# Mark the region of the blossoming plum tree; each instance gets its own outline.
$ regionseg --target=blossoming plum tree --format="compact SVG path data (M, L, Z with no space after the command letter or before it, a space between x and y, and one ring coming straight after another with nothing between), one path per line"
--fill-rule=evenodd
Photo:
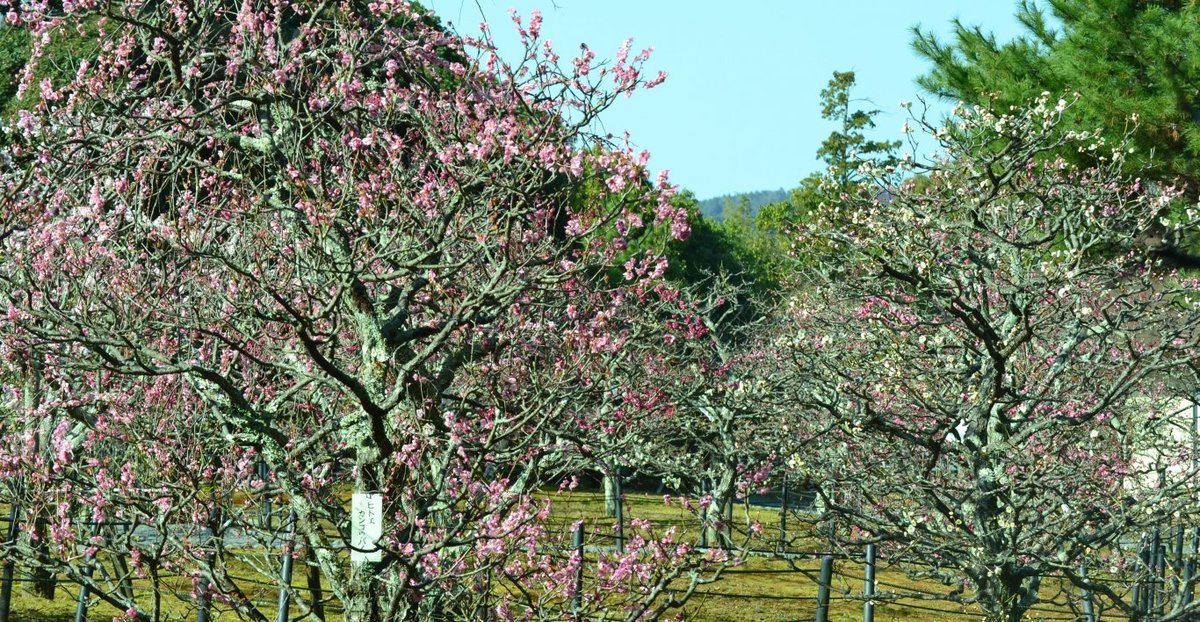
M971 588L950 597L977 602L991 620L1019 620L1037 602L1039 577L1053 574L1134 616L1138 608L1114 584L1085 577L1080 565L1134 579L1149 572L1137 563L1137 536L1161 524L1195 524L1196 458L1190 418L1167 417L1194 388L1200 337L1197 279L1161 269L1139 249L1139 238L1159 224L1190 230L1197 226L1192 209L1163 222L1175 193L1167 187L1145 187L1120 173L1127 146L1107 144L1095 134L1064 131L1057 126L1064 107L1043 99L1006 115L962 109L946 128L925 127L945 148L921 189L908 180L915 165L909 160L894 168L862 167L877 186L824 209L798 236L808 284L792 301L793 330L780 343L793 352L795 395L811 422L832 426L820 452L796 457L795 468L830 483L825 504L840 523L839 536L850 542L885 542ZM1189 584L1165 610L1163 619L1176 619L1196 610ZM1093 151L1097 166L1079 168L1051 155L1065 148Z
M758 534L757 517L736 511L737 501L765 491L770 476L778 471L782 457L799 450L812 440L788 426L795 410L786 396L787 376L777 374L778 362L772 336L778 327L770 301L747 302L754 293L747 285L718 274L703 286L664 291L667 331L652 351L644 354L662 400L674 406L672 411L645 418L627 441L631 447L618 455L677 490L703 499L696 510L710 531L704 535L708 544L737 548Z
M480 616L559 618L602 610L636 619L651 619L680 604L666 584L698 575L705 563L667 534L638 533L629 551L602 555L598 571L580 593L572 578L582 558L559 553L563 536L534 494L596 459L573 431L621 394L608 389L641 332L617 321L661 277L662 263L650 253L627 260L624 279L607 276L629 233L654 221L685 237L687 216L670 205L671 185L645 182L645 156L589 132L594 120L615 98L662 81L642 74L647 52L631 56L628 42L603 66L586 47L566 68L539 34L540 15L519 26L527 50L522 64L508 66L488 41L449 35L409 2L89 0L63 3L13 2L5 19L30 30L36 45L22 82L37 103L20 113L0 170L0 276L4 310L0 338L7 393L0 457L3 497L39 527L8 549L22 563L65 576L136 619L159 620L166 612L167 574L191 578L195 603L210 598L253 620L267 619L250 595L255 581L277 582L279 549L319 571L293 603L318 619L324 614L321 580L352 621ZM346 562L351 491L382 494L381 561ZM98 51L65 83L32 81L47 45L85 25L98 31ZM259 513L269 500L289 518L272 522ZM147 597L130 589L135 576L157 588ZM111 584L91 576L95 564L109 564Z

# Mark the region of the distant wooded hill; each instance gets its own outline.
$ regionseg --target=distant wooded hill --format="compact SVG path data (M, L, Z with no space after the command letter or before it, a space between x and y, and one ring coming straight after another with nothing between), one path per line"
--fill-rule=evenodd
M781 188L776 190L765 190L743 193L730 194L706 199L699 201L699 208L704 215L721 221L726 204L735 205L743 200L747 200L750 215L754 215L761 207L771 203L785 200L789 197L789 192Z

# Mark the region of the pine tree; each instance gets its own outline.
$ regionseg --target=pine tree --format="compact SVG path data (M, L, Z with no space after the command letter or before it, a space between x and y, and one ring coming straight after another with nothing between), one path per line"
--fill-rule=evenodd
M1134 150L1126 169L1148 180L1185 185L1189 198L1200 195L1200 3L1184 0L1051 0L1043 4L1022 0L1016 14L1026 33L1013 41L1001 43L990 32L955 21L953 38L948 42L915 27L913 48L932 63L932 69L917 82L932 94L1005 112L1046 92L1071 104L1064 113L1067 127L1083 130L1103 129L1112 142L1129 133ZM1091 157L1087 154L1063 153L1063 157L1083 163Z

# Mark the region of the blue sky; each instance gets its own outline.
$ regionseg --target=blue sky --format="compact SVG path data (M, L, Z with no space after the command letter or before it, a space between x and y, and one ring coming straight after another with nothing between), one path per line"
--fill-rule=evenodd
M1021 32L1014 16L1016 0L745 0L739 3L698 0L428 0L424 3L463 34L476 34L480 20L490 22L501 50L517 46L507 12L511 8L526 16L535 8L543 10L543 34L565 58L584 41L602 58L611 58L625 37L634 37L633 50L654 46L648 69L669 71L665 84L620 101L604 117L604 129L618 135L628 129L636 146L651 151L651 169L669 169L671 180L702 198L735 192L794 187L803 177L820 167L814 151L834 127L819 117L819 93L835 70L854 70L858 79L855 94L880 109L878 138L898 138L907 114L897 108L899 100L915 100L920 93L913 80L928 68L910 49L910 27L916 24L934 32L949 33L951 18L960 17L967 25L980 25L1006 41ZM953 103L930 101L939 116Z

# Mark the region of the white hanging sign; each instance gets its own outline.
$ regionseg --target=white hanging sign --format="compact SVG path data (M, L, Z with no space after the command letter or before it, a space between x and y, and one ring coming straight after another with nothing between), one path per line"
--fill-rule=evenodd
M356 493L352 493L351 514L351 536L350 541L352 562L374 562L382 560L382 551L376 545L382 534L382 528L383 506L382 495L378 493Z

